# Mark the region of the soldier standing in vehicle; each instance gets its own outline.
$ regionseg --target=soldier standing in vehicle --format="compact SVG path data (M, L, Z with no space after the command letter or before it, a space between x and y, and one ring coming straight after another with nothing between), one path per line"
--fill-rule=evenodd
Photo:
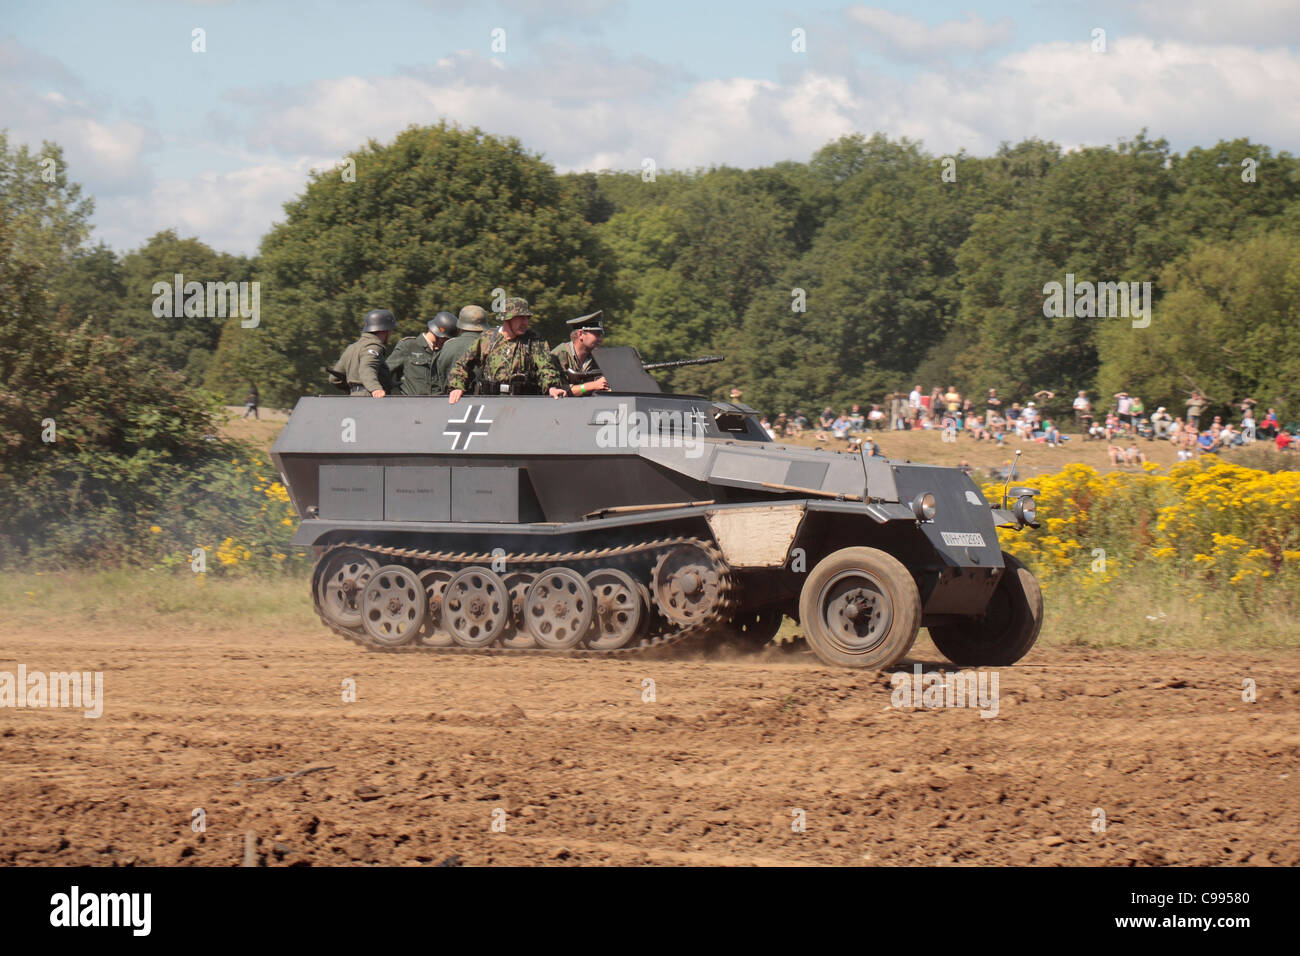
M556 358L571 395L578 396L609 390L609 386L604 375L597 375L599 368L592 355L592 350L602 341L604 333L602 321L603 310L573 319L567 321L571 329L569 342L558 345L551 353Z
M485 330L484 322L489 314L479 305L467 305L460 310L457 325L460 334L450 339L439 353L435 367L435 376L440 383L439 394L445 394L448 390L447 383L452 369L456 363L468 350L472 348ZM470 382L471 387L478 385L476 378Z
M476 370L481 378L483 394L537 394L542 391L557 399L567 395L559 369L550 353L546 342L527 328L533 312L523 298L508 298L505 303L501 328L482 336L457 360L448 377L449 403L457 403L471 383L473 374Z
M442 311L427 322L427 330L419 335L401 339L390 354L386 363L399 394L424 396L441 394L444 390L436 372L436 360L440 351L456 331L457 319L450 312Z
M375 398L385 397L391 386L389 371L385 361L386 345L391 333L397 327L394 313L386 309L373 309L365 317L361 337L345 349L338 361L330 371L330 380L337 384L344 385L354 395L368 394Z

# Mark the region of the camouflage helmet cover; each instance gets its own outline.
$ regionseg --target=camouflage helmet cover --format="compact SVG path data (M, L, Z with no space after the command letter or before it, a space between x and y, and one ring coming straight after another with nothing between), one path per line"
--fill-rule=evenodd
M467 305L459 311L458 328L463 331L472 331L481 332L485 330L483 323L488 314L482 307L475 305Z
M533 313L527 301L523 298L513 297L506 300L504 305L503 314L503 319L506 320L520 316L525 316L532 317Z

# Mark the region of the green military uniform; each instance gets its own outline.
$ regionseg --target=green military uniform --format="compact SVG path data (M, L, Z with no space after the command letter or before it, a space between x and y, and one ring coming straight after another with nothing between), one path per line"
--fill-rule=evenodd
M346 382L350 392L354 394L368 394L381 389L388 392L392 383L388 367L385 363L385 346L378 336L370 332L363 332L360 338L346 348L330 373L332 377Z
M425 396L445 393L443 382L437 375L436 364L439 354L429 343L425 334L400 339L385 363L400 394Z
M599 369L591 355L584 361L579 360L572 342L566 342L560 344L551 351L551 355L555 357L566 383L572 385L592 380Z
M483 334L479 332L462 332L461 334L449 340L438 353L435 368L435 377L441 384L439 394L444 393L450 390L449 381L452 369L460 358L476 345ZM476 377L470 381L471 386L477 385Z
M603 337L605 331L603 327L603 310L566 321L571 330L570 341L558 345L551 353L556 360L566 383L571 386L593 381L600 375L599 367L590 352L585 361L578 358L574 337L577 333L588 332L596 333Z
M484 394L503 394L501 386L515 385L512 394L543 394L552 388L564 388L563 380L545 341L530 330L513 340L507 339L503 332L497 330L481 336L454 364L448 377L447 384L450 391L467 390L475 370L481 376Z

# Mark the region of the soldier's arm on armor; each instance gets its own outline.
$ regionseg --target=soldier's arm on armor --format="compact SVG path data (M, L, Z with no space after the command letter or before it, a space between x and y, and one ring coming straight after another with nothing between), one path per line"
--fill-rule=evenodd
M457 402L467 387L470 380L471 370L477 365L483 341L482 336L459 357L449 371L447 378L447 385L449 393L449 402L453 404Z

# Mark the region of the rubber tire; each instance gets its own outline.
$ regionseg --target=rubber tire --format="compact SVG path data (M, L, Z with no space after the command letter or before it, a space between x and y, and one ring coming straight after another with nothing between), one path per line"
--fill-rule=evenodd
M906 656L917 636L922 616L922 607L918 588L907 568L890 554L874 548L852 547L834 552L823 559L813 568L802 588L799 607L801 624L808 644L822 661L833 666L882 670L895 664ZM848 652L836 646L826 629L818 603L822 589L839 573L851 570L860 571L873 580L881 593L889 600L892 619L889 630L879 645L863 653Z
M991 621L983 617L956 624L929 627L930 638L942 654L957 666L1009 666L1023 658L1033 646L1041 630L1044 608L1042 593L1035 576L1023 563L1004 551L1003 558L1006 569L990 602L1006 599L1011 603L1010 622L999 630L994 630Z

